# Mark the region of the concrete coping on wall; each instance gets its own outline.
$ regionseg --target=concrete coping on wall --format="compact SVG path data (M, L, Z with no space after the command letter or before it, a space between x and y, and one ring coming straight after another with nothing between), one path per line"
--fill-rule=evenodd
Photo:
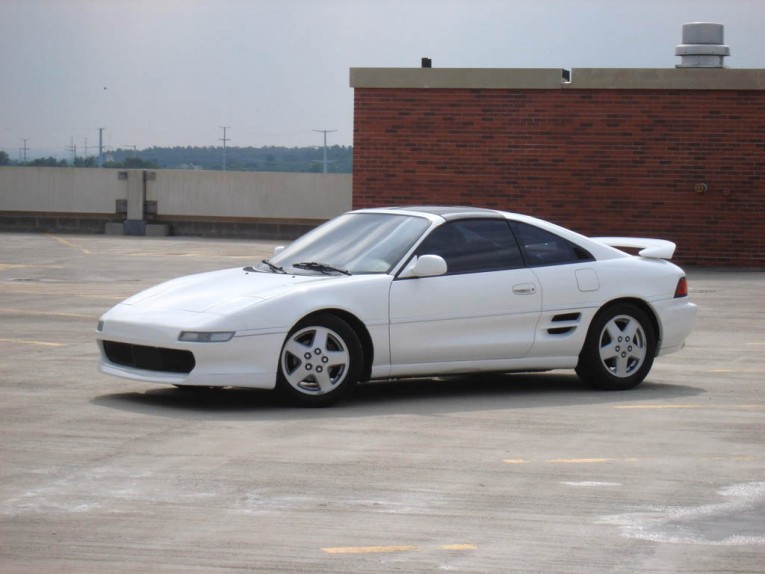
M469 68L350 68L350 87L355 88L378 88L483 89L662 89L687 90L765 90L765 70L758 69L698 68L651 69L645 68L575 68L570 73L561 69L533 69L529 68L509 69Z
M564 70L558 69L509 69L465 68L350 68L350 85L354 88L472 88L495 89L511 88L522 89L553 89L561 86Z

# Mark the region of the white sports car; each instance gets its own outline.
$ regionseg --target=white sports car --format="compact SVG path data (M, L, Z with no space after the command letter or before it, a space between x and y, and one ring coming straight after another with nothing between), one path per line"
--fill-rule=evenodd
M358 210L341 215L310 232L257 265L181 277L150 288L122 302L101 317L97 330L101 372L130 379L188 387L247 387L279 390L293 402L311 406L326 406L348 395L359 381L463 373L575 369L582 380L602 389L619 390L634 387L646 377L655 357L681 349L695 322L697 307L689 301L685 273L669 261L676 245L666 240L624 238L589 238L536 218L499 211L467 207L404 207ZM640 249L637 257L615 247Z

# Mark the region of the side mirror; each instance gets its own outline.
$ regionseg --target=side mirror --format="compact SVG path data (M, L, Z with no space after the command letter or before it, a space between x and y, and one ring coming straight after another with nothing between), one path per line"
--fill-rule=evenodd
M411 273L410 276L419 277L430 277L444 275L447 271L447 266L446 262L441 256L435 255L423 255L418 257L415 263L410 269Z

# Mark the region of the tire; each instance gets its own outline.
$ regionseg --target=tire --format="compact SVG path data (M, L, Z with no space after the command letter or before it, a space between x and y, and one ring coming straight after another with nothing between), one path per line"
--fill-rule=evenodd
M363 364L363 348L355 331L343 320L333 315L324 313L309 317L296 325L289 333L282 347L279 358L279 367L276 387L283 397L291 403L299 406L320 407L331 405L350 395L356 386L361 376Z
M592 322L576 368L577 373L581 379L597 388L605 390L626 390L634 387L643 381L652 367L656 348L656 336L651 322L645 313L634 305L627 303L620 303L605 308L596 315Z

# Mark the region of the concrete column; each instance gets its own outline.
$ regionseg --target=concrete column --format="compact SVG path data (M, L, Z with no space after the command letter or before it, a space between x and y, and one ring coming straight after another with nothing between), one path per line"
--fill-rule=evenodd
M144 204L145 199L144 180L144 172L141 170L129 170L127 184L127 218L124 224L124 231L125 235L145 235Z

